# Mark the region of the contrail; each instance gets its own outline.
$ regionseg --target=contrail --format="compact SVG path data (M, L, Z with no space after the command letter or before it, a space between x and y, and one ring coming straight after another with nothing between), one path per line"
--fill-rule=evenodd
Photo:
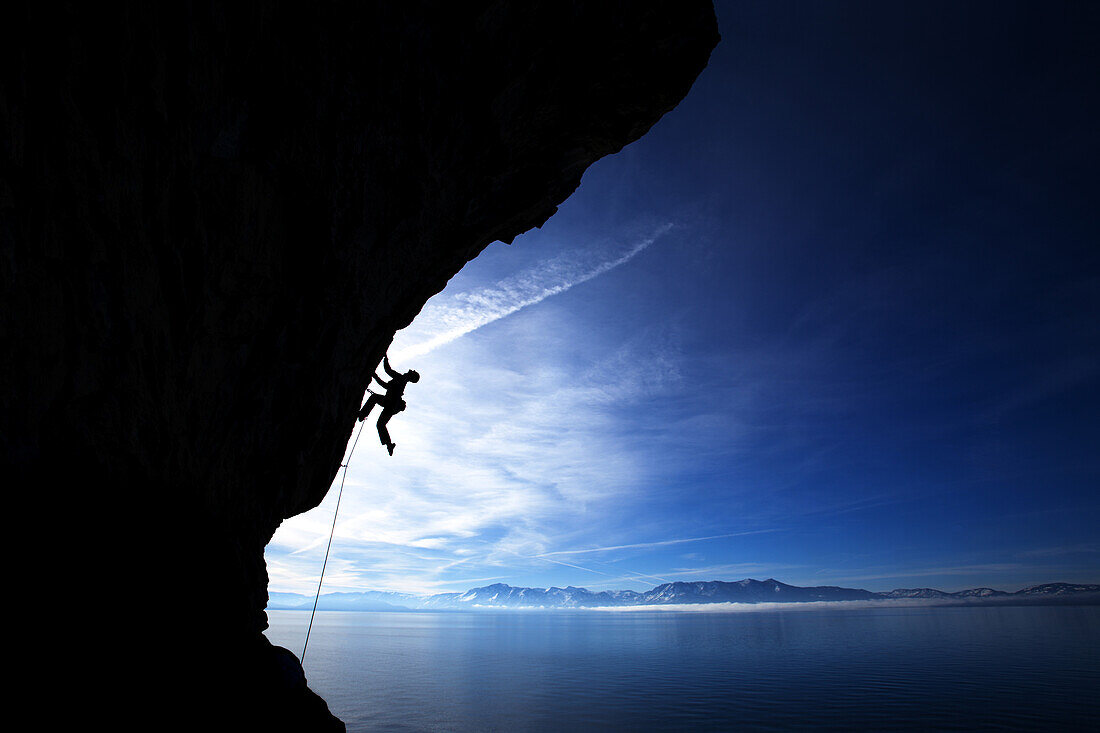
M613 546L599 547L576 550L558 551L543 553L537 556L546 560L546 555L571 555L588 553L662 546L741 536L781 531L777 529L766 529L760 530L747 531L702 537L687 538Z
M665 224L618 257L593 264L577 258L550 260L517 275L507 278L488 288L452 296L442 303L429 303L417 318L408 334L399 334L393 356L394 361L403 361L424 355L479 328L599 276L630 261L672 228L673 224ZM420 340L407 346L400 342Z
M540 556L532 556L538 559L541 559L547 562L553 563L581 570L592 573L599 574L611 577L608 573L581 566L560 561Z

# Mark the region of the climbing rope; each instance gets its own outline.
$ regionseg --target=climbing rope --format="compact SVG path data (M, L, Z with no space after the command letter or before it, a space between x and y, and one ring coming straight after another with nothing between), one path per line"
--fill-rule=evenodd
M348 455L346 462L342 464L343 472L330 534L313 606L300 660L304 664L306 651L318 602L324 575L332 543L347 471L363 428L366 424L365 420L360 426Z

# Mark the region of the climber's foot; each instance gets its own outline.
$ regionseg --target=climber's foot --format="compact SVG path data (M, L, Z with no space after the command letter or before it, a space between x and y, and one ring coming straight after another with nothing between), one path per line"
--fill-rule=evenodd
M392 443L387 444L387 449L390 456L392 456L394 450L396 446L396 444L391 442Z

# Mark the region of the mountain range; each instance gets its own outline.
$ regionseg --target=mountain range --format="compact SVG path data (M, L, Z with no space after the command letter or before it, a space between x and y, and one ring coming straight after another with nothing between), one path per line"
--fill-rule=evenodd
M783 603L915 599L968 602L990 600L1032 599L1079 597L1083 600L1093 596L1100 601L1100 584L1050 583L1032 586L1013 593L987 588L977 588L954 592L946 592L931 588L897 589L887 592L878 592L833 586L798 587L771 579L763 580L745 579L737 582L713 581L664 583L644 592L626 590L594 592L580 587L525 588L498 583L465 591L421 596L412 594L377 591L322 594L317 603L318 610L379 611L491 608L534 608L555 609L729 603ZM274 610L299 610L312 608L314 598L300 594L271 592L267 608Z

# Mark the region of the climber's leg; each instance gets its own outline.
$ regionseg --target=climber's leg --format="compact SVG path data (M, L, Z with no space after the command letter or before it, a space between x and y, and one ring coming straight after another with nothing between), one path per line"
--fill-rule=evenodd
M396 413L389 409L384 409L379 417L377 424L377 428L381 443L386 446L392 455L392 442L387 428L387 424L391 417Z
M358 419L360 422L366 419L375 404L381 404L381 398L378 394L371 393L371 395L359 411Z

